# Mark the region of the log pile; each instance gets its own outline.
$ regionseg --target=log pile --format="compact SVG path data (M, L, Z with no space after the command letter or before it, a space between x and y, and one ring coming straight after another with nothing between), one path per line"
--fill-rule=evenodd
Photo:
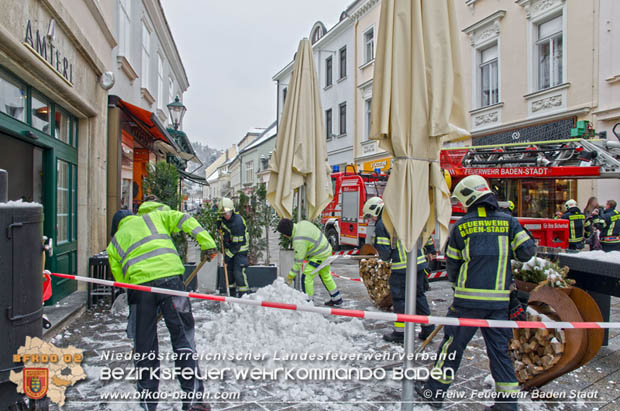
M560 359L564 351L565 337L565 332L561 329L533 329L523 328L521 329L513 329L513 338L510 342L509 347L509 352L511 357L514 362L515 370L519 383L522 384L530 379L554 366ZM528 321L542 321L540 316L528 313Z
M371 299L378 308L390 309L392 301L389 284L389 280L391 273L391 263L385 262L380 259L374 258L360 260L360 277L362 278Z

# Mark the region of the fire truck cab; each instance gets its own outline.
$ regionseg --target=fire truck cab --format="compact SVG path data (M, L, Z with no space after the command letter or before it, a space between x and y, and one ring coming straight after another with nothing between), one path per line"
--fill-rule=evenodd
M344 246L359 247L366 242L368 226L362 215L362 209L367 199L374 196L382 196L386 185L388 176L378 170L373 173L357 172L354 166L347 166L344 171L336 171L331 174L334 197L322 213L321 221L325 226L325 234L333 249L337 250Z

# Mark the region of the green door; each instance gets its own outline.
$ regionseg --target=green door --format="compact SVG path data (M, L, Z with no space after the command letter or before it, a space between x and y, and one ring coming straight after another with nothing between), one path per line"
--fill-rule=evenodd
M20 190L15 190L15 195L28 201L41 201L44 208L44 235L54 240L54 255L46 258L46 269L60 273L77 274L77 207L78 121L65 110L38 92L8 71L0 67L0 110L0 132L10 137L2 137L6 143L11 137L24 142L10 142L18 149L0 153L0 161L13 168L15 176L25 187ZM53 297L47 304L53 304L77 289L76 281L53 278ZM16 155L24 160L18 168L12 156ZM30 149L30 154L23 154Z

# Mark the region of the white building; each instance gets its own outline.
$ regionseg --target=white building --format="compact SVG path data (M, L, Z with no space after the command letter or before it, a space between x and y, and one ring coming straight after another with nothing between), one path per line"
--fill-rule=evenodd
M618 50L620 46L620 28L616 24L620 19L620 3L616 0L600 0L599 23L598 27L599 35L599 75L598 83L599 89L597 110L593 113L596 120L595 127L597 131L607 131L607 140L618 141L612 130L614 125L620 122L620 54ZM620 202L620 185L616 179L597 181L596 188L593 193L602 205L610 198ZM616 131L620 133L620 126Z
M354 52L355 45L353 20L344 11L340 17L340 21L328 31L322 22L316 22L311 29L310 36L318 82L320 86L320 96L324 115L325 137L327 141L327 151L330 165L344 166L353 162L353 147L356 130L354 97L355 93ZM277 118L279 124L287 93L294 61L292 61L271 78L276 82L277 92Z

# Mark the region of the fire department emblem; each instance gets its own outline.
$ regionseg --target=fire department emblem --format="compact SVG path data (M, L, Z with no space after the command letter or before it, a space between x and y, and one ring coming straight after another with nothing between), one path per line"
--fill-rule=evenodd
M44 397L48 390L49 383L48 368L23 368L23 382L24 392L30 399L40 399Z

